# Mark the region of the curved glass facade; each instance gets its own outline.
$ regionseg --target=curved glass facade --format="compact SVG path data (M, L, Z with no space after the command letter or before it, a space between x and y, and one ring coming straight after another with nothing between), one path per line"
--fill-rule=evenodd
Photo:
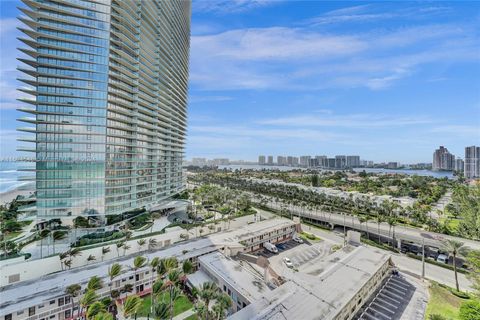
M137 208L154 206L184 189L185 181L182 165L186 130L190 20L190 1L114 0L23 0L27 7L21 9L25 16L19 19L24 23L22 40L29 48L19 49L31 58L19 59L27 65L19 69L25 73L24 82L31 87L19 89L32 95L34 99L22 100L31 106L19 109L34 116L18 119L33 125L19 130L36 133L34 138L21 140L35 143L35 148L19 148L36 152L36 164L37 215L41 219L61 218L68 221L80 216L88 217L94 225L103 226L105 215L118 214Z

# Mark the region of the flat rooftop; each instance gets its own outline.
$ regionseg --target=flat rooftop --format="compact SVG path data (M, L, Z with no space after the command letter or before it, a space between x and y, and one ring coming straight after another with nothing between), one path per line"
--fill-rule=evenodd
M222 254L217 252L199 257L199 261L202 267L205 268L220 278L241 295L250 302L255 301L263 297L266 293L272 290L267 286L262 277L250 270L243 267L241 263L225 256Z
M379 250L360 246L358 247L347 247L338 251L319 262L318 267L324 271L317 275L308 273L296 272L289 276L287 282L282 285L240 311L228 318L232 320L257 319L300 319L304 320L313 319L334 319L343 308L388 260L391 256Z

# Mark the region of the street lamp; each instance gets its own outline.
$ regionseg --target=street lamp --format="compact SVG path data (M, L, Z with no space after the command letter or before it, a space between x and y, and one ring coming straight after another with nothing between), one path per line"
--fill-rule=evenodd
M422 236L422 279L426 278L425 277L425 239L440 240L440 237L437 237L428 233L423 232L419 234Z

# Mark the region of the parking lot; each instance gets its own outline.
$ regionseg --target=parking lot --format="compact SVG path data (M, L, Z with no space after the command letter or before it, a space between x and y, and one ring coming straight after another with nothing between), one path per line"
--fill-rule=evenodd
M354 319L361 320L389 320L406 319L419 320L423 319L427 301L426 294L420 285L400 274L398 275L391 275L385 282L379 291L367 302Z
M276 254L270 252L265 249L259 251L255 254L268 258L274 270L283 274L291 269L286 266L283 260L284 258L288 257L292 263L294 269L298 269L305 272L310 273L310 269L318 259L322 258L331 253L330 249L332 248L333 243L327 240L313 243L306 241L301 244L291 240L281 244L275 244L279 252Z

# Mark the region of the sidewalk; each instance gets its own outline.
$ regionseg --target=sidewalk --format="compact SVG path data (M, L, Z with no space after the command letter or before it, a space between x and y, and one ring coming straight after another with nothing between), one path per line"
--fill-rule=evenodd
M196 312L194 308L192 308L188 310L180 314L179 314L172 319L174 320L182 320L187 318L195 314Z

